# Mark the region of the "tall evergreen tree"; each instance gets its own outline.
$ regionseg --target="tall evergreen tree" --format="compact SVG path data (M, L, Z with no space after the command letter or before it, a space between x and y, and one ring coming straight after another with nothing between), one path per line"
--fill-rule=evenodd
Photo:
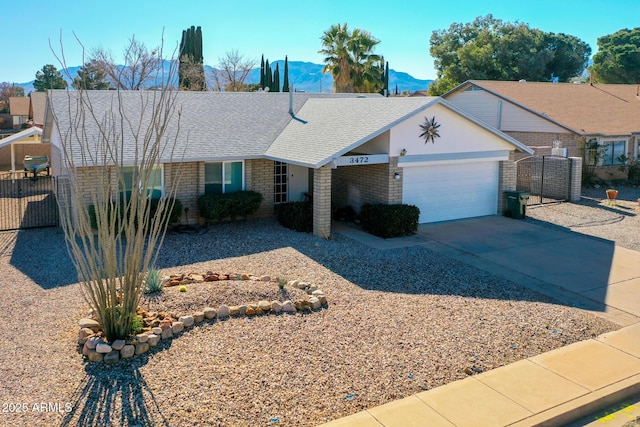
M264 84L265 90L267 87L270 91L272 87L272 73L268 58L265 62L265 80Z
M260 88L264 89L265 85L265 64L264 55L261 56L260 75Z
M284 69L284 75L282 92L289 92L289 79L288 64L288 60L287 56L285 56Z
M276 65L273 77L273 83L271 91L276 92L280 92L280 78L279 65L277 62Z
M183 30L180 47L179 66L179 85L181 90L194 90L199 91L206 90L202 48L202 32L200 27L191 26L188 30Z
M46 91L50 89L66 89L68 85L64 79L60 71L59 72L54 65L48 64L36 73L36 78L33 84L36 91L41 92Z
M109 89L111 83L106 80L108 79L104 70L100 65L98 61L94 59L84 64L78 71L77 76L73 79L72 86L77 90L104 90Z
M388 97L390 95L389 90L389 64L387 60L384 65L384 69L382 82L383 84L382 89L380 93Z

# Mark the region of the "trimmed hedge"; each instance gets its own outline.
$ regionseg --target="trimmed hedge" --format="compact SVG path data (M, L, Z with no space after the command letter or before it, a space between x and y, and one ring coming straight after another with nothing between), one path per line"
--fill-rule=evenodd
M199 196L197 202L200 216L209 221L220 221L228 218L234 220L239 217L247 217L255 213L260 207L264 198L260 193L252 191L238 191L232 193L203 195Z
M173 207L169 215L168 225L170 226L179 223L183 210L183 205L179 199L175 198L174 200ZM94 229L98 229L95 208L93 204L88 206L88 211L91 227ZM154 217L156 214L160 200L158 199L151 199L149 208L150 212L150 217ZM125 202L121 200L120 215L123 215L124 209L123 205ZM172 202L172 199L166 199L166 206L170 206Z
M420 211L418 207L412 205L400 204L393 204L389 205L383 204L366 204L361 207L359 217L360 223L363 229L373 235L384 238L391 238L412 235L417 232Z
M285 227L301 232L305 232L309 233L313 231L313 206L312 202L289 202L276 205L276 213L279 223Z

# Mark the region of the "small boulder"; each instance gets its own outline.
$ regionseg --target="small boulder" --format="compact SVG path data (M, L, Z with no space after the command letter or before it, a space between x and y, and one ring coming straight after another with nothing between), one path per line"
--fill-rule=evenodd
M87 318L84 318L79 321L79 325L81 329L86 328L93 330L94 332L98 332L100 328L100 323L95 320Z
M96 351L99 353L105 354L109 353L113 350L111 346L103 342L101 343L99 343L96 347Z
M210 307L206 307L203 312L206 319L212 319L217 316L216 315L217 313L215 309Z
M287 283L287 286L295 288L299 288L299 282L296 280L292 280Z
M88 356L87 356L90 361L93 362L102 362L104 358L104 354L103 353L99 353L95 350L90 350Z
M173 322L171 327L173 334L177 334L183 331L184 329L184 323L180 321L175 321L177 322Z
M327 300L326 296L322 294L323 295L317 295L317 297L320 302L323 306L327 304Z
M149 344L146 342L144 343L138 343L135 347L135 353L136 355L141 354L148 352L149 348Z
M322 305L320 301L317 297L311 297L309 300L310 305L311 303L311 308L313 309L317 309L321 308Z
M282 310L282 304L278 301L272 301L271 306L271 310L276 314L281 312Z
M173 336L173 332L171 327L165 328L167 329L162 330L161 337L163 339L168 339L172 337Z
M104 363L111 364L116 363L119 361L120 357L120 352L115 350L107 354L105 354L103 359Z
M136 336L136 340L140 343L144 343L148 341L148 334L137 334Z
M314 290L313 290L311 294L314 296L320 295L324 295L324 292L322 290L318 289Z
M266 275L261 275L260 277L260 281L267 282L269 282L271 280L270 276Z
M97 337L92 337L87 340L86 345L90 350L95 350L98 344L103 343L102 339Z
M135 353L135 346L133 345L125 345L120 351L121 358L124 359L133 357Z
M87 328L83 328L79 330L78 337L78 344L84 344L94 333L93 329Z
M282 311L286 313L296 313L296 308L293 303L289 299L282 304Z
M153 327L151 331L153 334L160 335L162 334L162 330L164 330L160 327Z
M204 313L205 312L196 312L193 314L193 318L195 323L199 323L203 321L205 316Z
M262 300L258 302L258 307L264 312L269 312L271 309L272 304L270 302L265 300Z
M248 274L243 274L239 277L241 277L241 280L250 280L250 275Z
M249 316L254 316L256 314L256 310L251 307L247 307L246 310L246 315Z
M239 315L242 316L246 314L247 314L247 305L241 305L239 306L238 307Z
M230 306L229 309L229 314L232 316L236 316L240 314L240 311L239 306Z
M217 317L220 318L225 318L229 317L230 313L229 307L225 305L220 305L218 308L217 313Z
M204 282L204 278L202 275L198 274L191 274L190 276L193 281L196 282Z
M123 340L115 340L111 345L112 349L118 351L119 351L125 346L126 342Z
M161 337L160 336L160 335L153 334L149 334L147 343L148 343L150 347L155 347L159 342Z
M194 322L194 320L193 316L189 315L185 315L187 316L183 316L179 317L178 321L183 323L184 327L189 327L193 326Z

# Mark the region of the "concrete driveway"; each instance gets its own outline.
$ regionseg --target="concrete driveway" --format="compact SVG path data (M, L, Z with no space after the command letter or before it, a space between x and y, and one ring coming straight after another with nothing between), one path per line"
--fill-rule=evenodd
M615 242L581 234L561 228L552 228L499 216L488 216L468 219L420 225L417 235L393 239L382 239L339 225L335 231L379 249L391 249L399 247L421 245L489 272L501 275L515 282L550 296L564 304L589 310L624 326L640 321L640 252L616 246Z

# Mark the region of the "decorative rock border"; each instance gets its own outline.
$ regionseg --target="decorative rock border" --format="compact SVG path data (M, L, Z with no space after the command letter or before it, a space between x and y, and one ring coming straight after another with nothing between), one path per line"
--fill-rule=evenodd
M110 364L146 353L162 341L172 339L185 330L205 321L225 320L232 317L264 315L271 314L277 315L281 313L295 314L299 311L313 311L327 306L327 298L317 286L294 280L287 282L287 286L293 287L306 291L310 298L283 302L262 300L255 304L246 304L235 306L221 305L217 308L207 307L190 315L177 315L169 313L148 312L139 308L137 312L149 326L143 327L143 332L130 339L107 342L104 337L100 323L92 315L79 321L78 345L81 346L83 355L91 362L102 362ZM175 286L193 283L221 280L250 280L271 281L270 276L238 275L228 274L220 275L210 272L204 275L195 274L181 275L173 275L165 279L165 286Z

